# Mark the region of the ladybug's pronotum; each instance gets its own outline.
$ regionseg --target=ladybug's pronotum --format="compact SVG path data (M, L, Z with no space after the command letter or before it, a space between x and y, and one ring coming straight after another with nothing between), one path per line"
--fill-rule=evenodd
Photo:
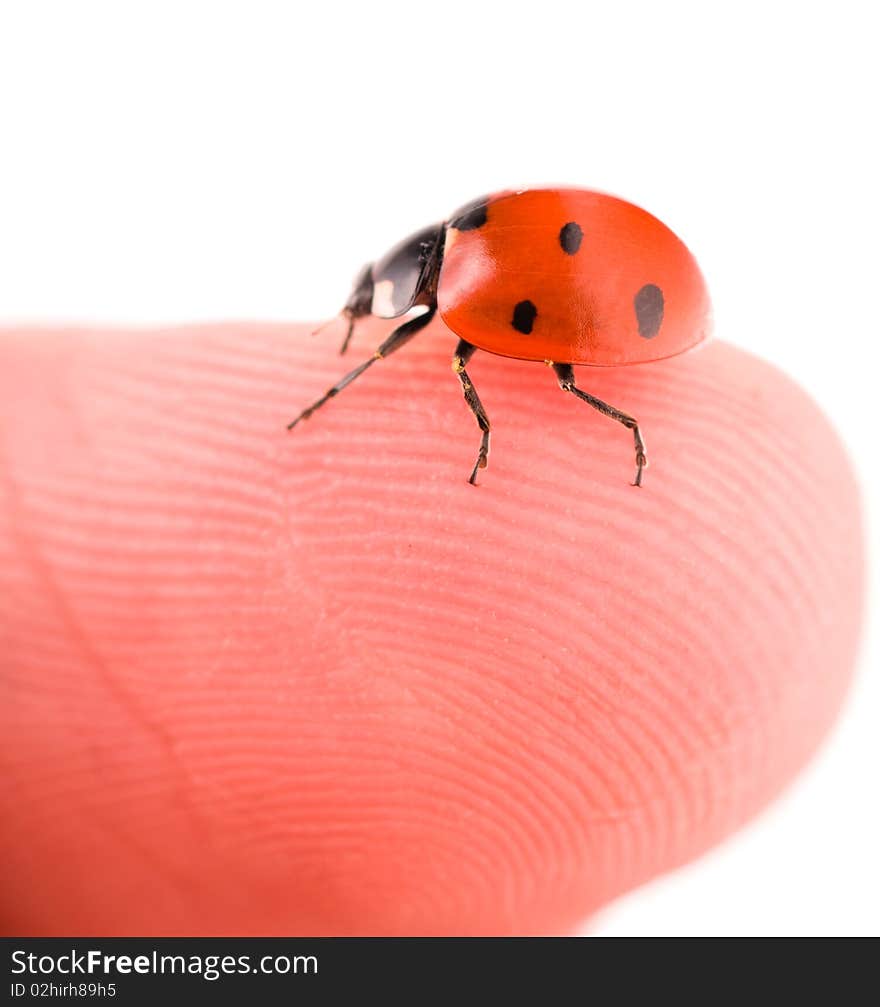
M637 469L634 484L639 487L647 461L644 442L636 419L577 387L573 366L620 366L659 360L685 352L709 336L710 304L704 280L690 251L663 223L633 204L599 192L575 189L539 189L499 193L470 203L443 222L417 232L361 271L342 313L349 323L342 352L346 351L356 320L369 315L390 319L409 315L367 360L350 372L288 425L292 429L376 362L400 348L438 314L459 340L452 363L482 434L470 483L488 462L490 422L466 368L476 349L519 359L544 362L553 368L560 387L633 431Z

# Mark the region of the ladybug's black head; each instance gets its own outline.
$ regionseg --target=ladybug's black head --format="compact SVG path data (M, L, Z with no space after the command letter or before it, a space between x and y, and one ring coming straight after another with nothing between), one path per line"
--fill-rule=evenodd
M444 225L433 225L417 232L395 246L373 265L371 271L373 284L372 301L372 313L383 318L396 318L406 313L417 304L426 303L435 295L436 276L440 263L440 247L444 231Z
M395 246L379 260L364 267L358 274L342 313L348 319L349 325L343 351L348 346L356 320L371 314L381 318L391 319L405 314L417 305L435 303L437 282L441 261L445 225L439 224L423 229Z
M357 275L351 292L342 313L352 321L356 319L371 314L374 288L372 273L372 264L367 264Z

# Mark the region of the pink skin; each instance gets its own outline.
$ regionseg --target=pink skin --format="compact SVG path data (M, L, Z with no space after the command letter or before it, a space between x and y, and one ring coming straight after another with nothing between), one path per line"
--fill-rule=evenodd
M827 421L805 394L769 365L720 342L656 365L576 371L581 387L639 418L651 461L642 490L629 487L635 466L630 433L559 390L546 366L478 354L468 368L493 423L492 455L476 489L466 484L480 437L449 365L456 339L438 322L288 435L283 425L375 346L390 324L362 324L344 361L334 353L334 329L310 339L310 326L228 324L155 331L6 331L0 337L0 926L8 934L554 934L570 932L613 896L699 854L750 818L801 769L833 722L850 677L862 608L862 544L858 495L850 465Z

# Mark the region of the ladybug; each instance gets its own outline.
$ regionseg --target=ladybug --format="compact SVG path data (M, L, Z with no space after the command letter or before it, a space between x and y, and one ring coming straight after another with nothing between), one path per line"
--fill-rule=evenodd
M288 425L291 430L375 363L395 352L429 324L437 312L459 340L451 364L482 434L479 450L469 482L475 484L478 471L488 463L490 422L466 368L476 349L509 357L544 362L552 368L560 387L633 431L636 471L633 485L640 486L647 461L644 441L635 418L577 387L573 366L621 366L660 360L687 351L709 337L710 303L705 283L691 252L665 225L644 210L619 198L591 190L567 188L507 191L471 201L442 222L418 231L361 271L341 314L349 322L341 353L347 349L357 319L370 315L391 319L410 316L391 333L370 358L351 371Z

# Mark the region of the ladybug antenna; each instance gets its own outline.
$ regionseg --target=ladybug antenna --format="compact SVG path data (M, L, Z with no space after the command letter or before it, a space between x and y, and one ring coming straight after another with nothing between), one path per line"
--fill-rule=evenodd
M337 320L338 316L335 316L322 323L311 332L311 335L314 336L318 334L329 326Z

